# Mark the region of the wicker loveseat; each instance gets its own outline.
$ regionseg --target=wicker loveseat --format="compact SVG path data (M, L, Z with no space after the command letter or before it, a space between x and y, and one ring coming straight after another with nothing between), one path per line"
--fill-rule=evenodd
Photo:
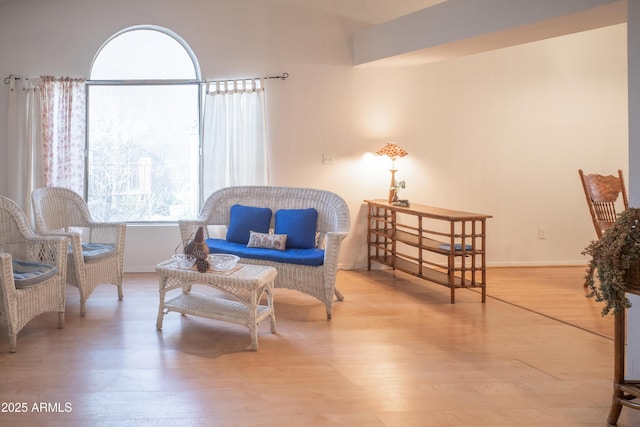
M288 187L254 186L240 186L220 189L208 197L197 220L183 220L179 222L182 241L186 245L193 236L198 227L203 226L207 240L212 252L236 253L243 263L274 266L278 271L274 287L294 289L316 298L326 305L327 319L331 319L334 294L339 301L344 298L335 286L340 247L343 239L349 235L350 221L349 210L344 200L336 194L328 191L316 189ZM317 210L316 237L314 247L307 250L293 249L284 250L247 248L244 244L231 242L224 239L216 239L209 236L209 230L216 228L210 226L223 226L223 230L228 230L232 216L231 209L235 204L245 207L268 208L273 212L269 225L270 231L274 229L278 211ZM296 263L278 257L290 255L294 257L310 252L317 257L320 253L321 261L304 264Z

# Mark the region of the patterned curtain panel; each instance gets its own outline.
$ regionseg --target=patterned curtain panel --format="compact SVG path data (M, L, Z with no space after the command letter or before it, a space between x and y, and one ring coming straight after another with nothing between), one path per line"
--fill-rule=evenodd
M85 79L77 78L57 78L49 76L41 76L42 128L42 144L44 185L63 187L74 191L83 197L84 193L86 112Z

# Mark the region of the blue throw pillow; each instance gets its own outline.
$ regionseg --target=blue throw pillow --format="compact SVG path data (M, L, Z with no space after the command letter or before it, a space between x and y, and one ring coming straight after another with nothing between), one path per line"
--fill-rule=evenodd
M237 243L247 244L249 240L251 230L262 233L268 233L272 214L271 209L265 208L246 206L235 204L230 209L230 221L226 236L226 240Z
M276 211L275 216L275 234L287 234L286 248L292 248L308 249L316 247L316 236L318 213L316 209L312 208L306 209L284 209Z

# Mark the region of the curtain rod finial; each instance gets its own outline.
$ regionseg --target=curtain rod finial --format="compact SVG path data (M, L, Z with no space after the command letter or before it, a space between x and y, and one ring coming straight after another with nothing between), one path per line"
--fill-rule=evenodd
M21 79L18 77L16 77L12 74L11 73L8 77L4 78L4 84L9 84L12 79L19 80Z

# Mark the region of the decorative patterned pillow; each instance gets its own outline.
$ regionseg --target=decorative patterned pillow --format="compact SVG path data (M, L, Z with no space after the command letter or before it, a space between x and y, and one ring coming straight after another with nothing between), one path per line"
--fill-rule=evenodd
M266 248L270 249L285 250L286 246L287 234L271 234L255 232L251 229L249 239L247 247Z

